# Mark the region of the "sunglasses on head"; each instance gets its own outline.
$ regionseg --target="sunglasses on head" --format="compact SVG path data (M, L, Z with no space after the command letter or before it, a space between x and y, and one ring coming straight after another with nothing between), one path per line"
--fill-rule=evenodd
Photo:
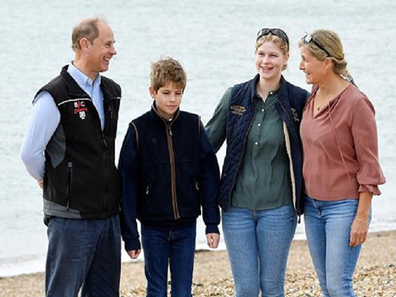
M308 45L309 43L313 43L315 45L320 49L326 53L329 57L331 56L329 52L318 42L309 34L307 33L306 32L302 39L304 45Z
M289 40L286 33L281 29L277 28L264 28L259 31L258 30L256 41L260 39L262 37L271 34L276 36L282 39L287 45L289 48Z

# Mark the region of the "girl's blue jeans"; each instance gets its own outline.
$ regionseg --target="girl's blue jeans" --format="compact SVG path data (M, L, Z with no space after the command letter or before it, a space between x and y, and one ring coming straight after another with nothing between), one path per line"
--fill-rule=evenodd
M295 211L292 205L288 205L283 207L267 210L257 210L255 211L243 208L232 207L226 212L222 212L222 224L224 236L235 284L235 291L236 297L257 297L261 289L262 296L280 297L284 296L284 281L288 255L291 243L295 232L297 219Z

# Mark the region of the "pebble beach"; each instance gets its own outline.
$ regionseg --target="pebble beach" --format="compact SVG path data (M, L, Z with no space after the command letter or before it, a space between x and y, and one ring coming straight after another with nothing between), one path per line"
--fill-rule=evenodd
M362 297L396 297L396 231L386 231L375 233L370 233L367 241L363 247L354 277L354 285L357 296ZM214 296L234 296L233 282L226 251L217 251L196 251L193 291L193 296L201 297ZM318 283L309 254L305 240L293 241L289 257L285 289L286 297L321 297ZM44 297L44 273L36 273L4 278L0 278L0 297ZM144 275L144 262L124 262L122 268L120 297L144 297L146 283Z

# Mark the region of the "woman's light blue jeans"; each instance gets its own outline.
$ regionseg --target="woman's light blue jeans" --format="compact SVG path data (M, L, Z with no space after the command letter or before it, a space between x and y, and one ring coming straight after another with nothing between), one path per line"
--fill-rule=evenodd
M274 209L253 211L243 208L232 207L226 212L222 211L222 224L225 241L233 275L234 279L236 297L255 297L259 296L260 289L263 297L284 297L284 281L288 255L291 243L295 232L297 219L295 211L292 205L288 205Z
M354 247L349 246L351 226L357 211L359 199L348 199L336 201L319 201L306 196L305 201L304 216L305 228L309 249L319 281L322 292L325 297L347 297L355 296L352 284L352 279L359 255L361 249L361 245Z

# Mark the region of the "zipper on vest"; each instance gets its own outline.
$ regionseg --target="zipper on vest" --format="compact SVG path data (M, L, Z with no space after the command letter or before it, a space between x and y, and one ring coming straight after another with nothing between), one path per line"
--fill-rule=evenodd
M102 140L105 147L108 148L108 145L106 140L105 137L104 133L102 131Z
M113 115L111 105L109 105L108 108L110 115L110 119L112 120L113 119Z
M293 202L293 204L296 211L297 209L298 215L298 223L302 222L301 221L301 215L302 215L300 210L301 208L300 203L301 205L301 199L297 199L297 194L298 196L297 190L297 186L295 182L291 182L293 189L294 187L294 192L292 188ZM290 153L289 160L291 163L291 167L292 167L290 171L291 176L291 180L295 179L294 169L293 162L293 158L291 150L291 142L289 143L290 147ZM283 110L286 116L291 124L291 128L296 135L297 133L294 128L292 119L289 116L285 108L281 102L279 100L279 104ZM286 124L286 129L287 127L287 122ZM292 138L294 136L292 135L291 135ZM299 203L296 202L298 201ZM289 138L290 139L290 135Z
M145 200L146 198L148 202L150 205L152 201L151 196L151 188L152 182L148 182L150 183L146 186L145 195Z
M105 121L105 126L104 131L107 131L108 134L112 129L113 115L111 104L110 102L107 109L109 111L107 112L108 116L105 116L106 120Z
M172 206L175 220L176 220L180 219L180 215L179 213L177 201L176 182L176 177L175 162L173 146L172 135L171 124L164 123L166 124L167 134L167 139L169 154L170 160L171 178Z
M102 131L102 138L104 147L103 152L103 159L105 170L104 169L105 181L105 190L104 194L103 213L104 217L108 216L107 215L106 208L107 210L108 191L109 183L108 179L109 175L108 173L109 169L107 158L106 156L107 152L108 146L104 133Z
M67 199L67 203L66 207L68 211L69 209L71 196L71 192L72 172L72 162L68 162L67 167L67 182L66 193L68 200Z

